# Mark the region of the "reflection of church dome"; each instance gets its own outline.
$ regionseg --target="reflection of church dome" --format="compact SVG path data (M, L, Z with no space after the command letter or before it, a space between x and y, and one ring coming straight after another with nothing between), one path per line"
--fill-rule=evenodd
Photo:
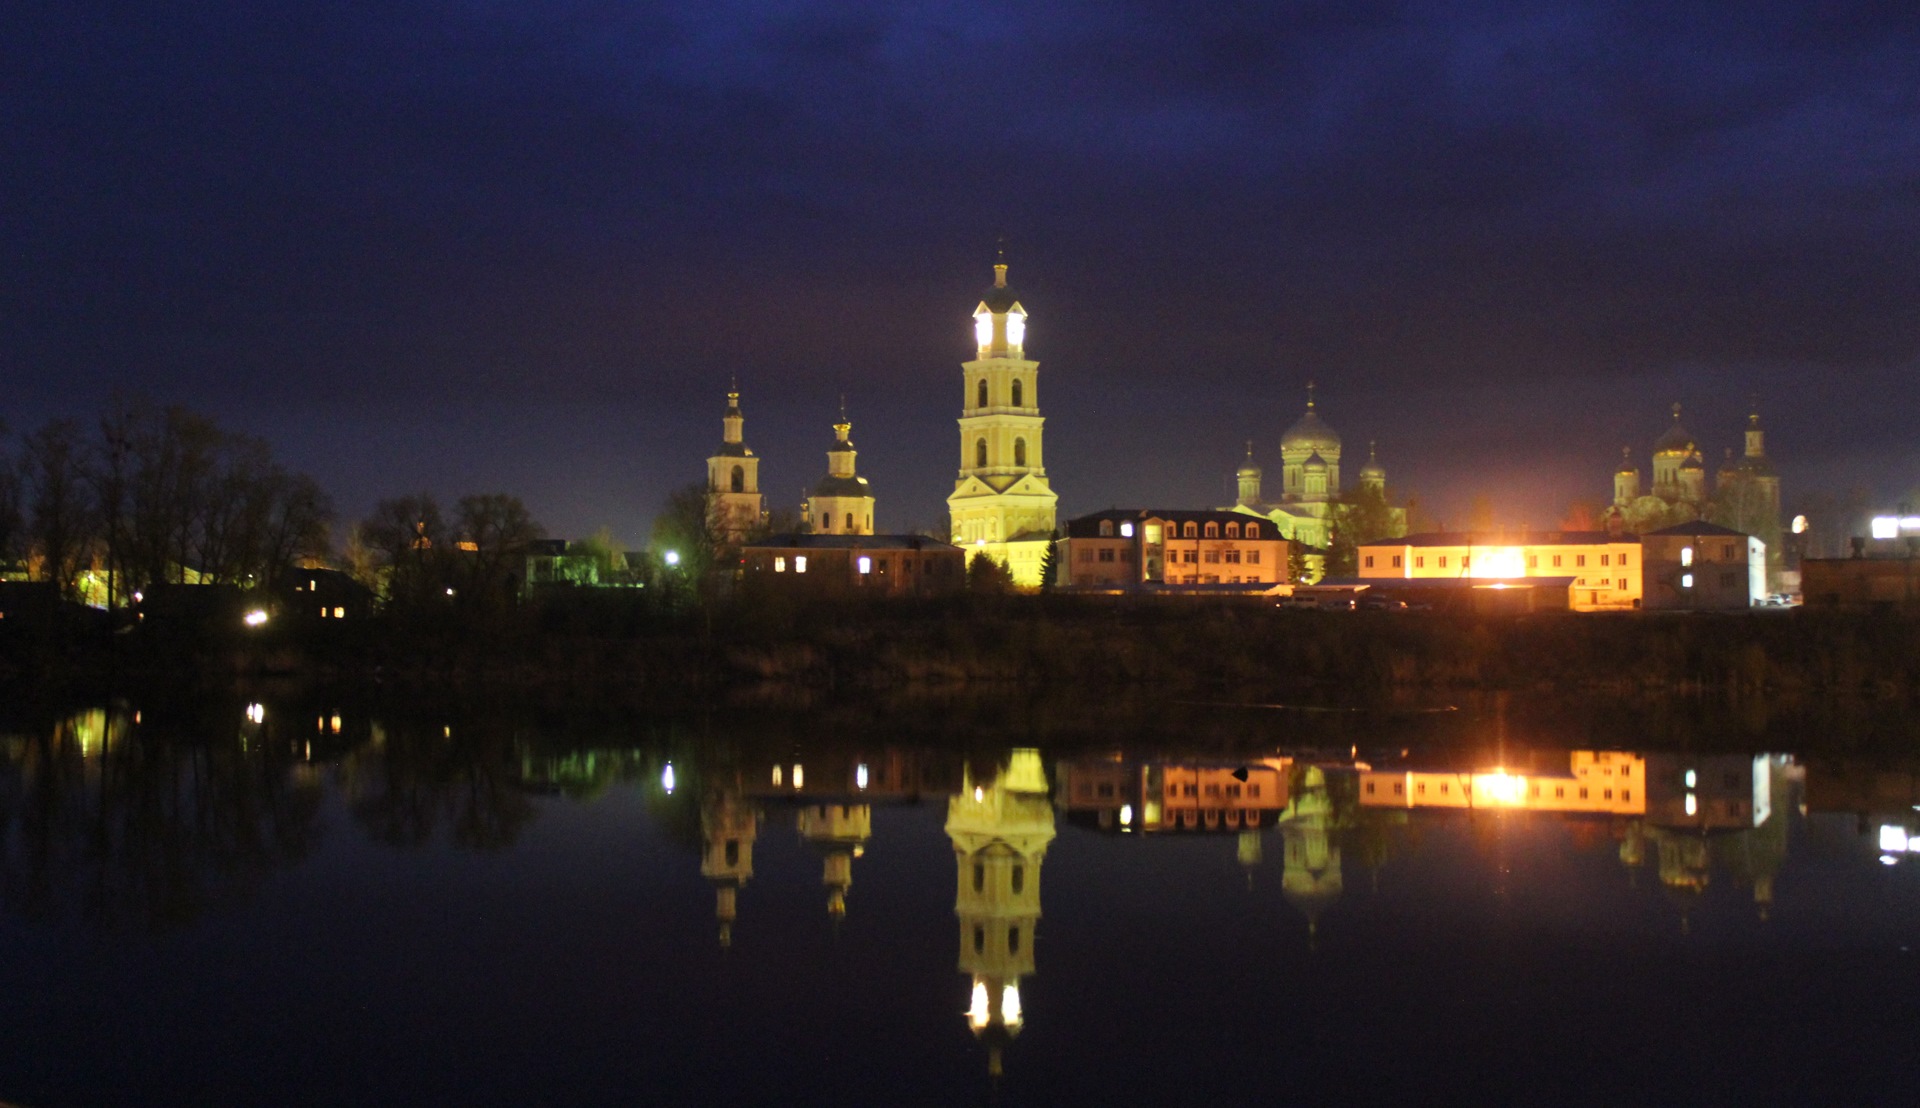
M1310 398L1305 414L1286 431L1281 440L1282 451L1310 451L1322 454L1337 454L1341 447L1341 439L1316 413L1314 403Z
M1630 447L1622 447L1622 462L1615 475L1622 476L1637 476L1639 471L1632 461Z
M1680 422L1680 405L1676 403L1673 407L1673 422L1667 430L1654 444L1654 453L1659 454L1691 454L1696 448L1695 439Z
M1699 454L1696 452L1689 454L1686 459L1682 462L1680 468L1689 471L1704 471L1704 464Z

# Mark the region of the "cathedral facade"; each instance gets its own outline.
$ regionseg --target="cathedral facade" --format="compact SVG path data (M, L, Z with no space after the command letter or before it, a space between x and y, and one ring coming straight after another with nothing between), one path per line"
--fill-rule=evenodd
M1027 312L1007 284L1004 259L994 266L994 282L974 309L976 357L962 364L962 411L959 418L960 464L954 490L948 498L951 542L967 550L970 557L989 556L1004 562L1017 585L1033 588L1041 583L1042 566L1056 526L1056 494L1051 490L1044 465L1043 424L1038 398L1038 362L1027 358L1024 349Z
M1770 570L1777 571L1781 564L1780 479L1765 451L1764 433L1756 406L1750 410L1742 455L1735 456L1730 447L1709 491L1705 464L1697 441L1681 422L1681 405L1672 407L1672 423L1652 446L1650 486L1644 487L1630 447L1623 449L1622 463L1614 475L1612 505L1606 510L1607 529L1642 534L1702 519L1751 535L1765 543Z
M1246 458L1236 473L1237 502L1221 509L1272 521L1281 536L1316 550L1325 550L1332 544L1343 506L1343 498L1376 500L1379 519L1362 529L1381 533L1354 536L1362 540L1406 533L1405 509L1392 507L1387 501L1386 474L1371 443L1353 490L1344 490L1341 477L1342 439L1318 414L1313 385L1309 383L1306 411L1282 436L1279 444L1282 463L1280 487L1276 496L1265 486L1263 469L1253 459L1253 444L1248 442Z

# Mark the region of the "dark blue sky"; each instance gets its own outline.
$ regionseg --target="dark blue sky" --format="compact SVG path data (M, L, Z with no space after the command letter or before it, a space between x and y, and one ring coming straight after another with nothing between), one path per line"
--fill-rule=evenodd
M1392 480L1456 519L1483 494L1510 520L1549 523L1573 496L1603 497L1621 444L1643 454L1678 399L1712 460L1737 440L1748 393L1759 393L1790 503L1812 489L1865 485L1890 498L1920 485L1912 422L1920 391L1920 8L1912 4L996 3L783 4L206 2L152 5L25 2L0 9L0 417L17 430L55 414L89 416L122 387L211 412L324 480L349 518L402 491L515 491L562 536L606 526L637 541L669 488L702 477L729 374L738 374L765 488L785 505L824 471L830 420L844 391L884 530L943 522L972 310L1003 234L1040 360L1050 473L1066 514L1117 504L1222 504L1245 438L1270 468L1310 376L1353 454L1377 437Z

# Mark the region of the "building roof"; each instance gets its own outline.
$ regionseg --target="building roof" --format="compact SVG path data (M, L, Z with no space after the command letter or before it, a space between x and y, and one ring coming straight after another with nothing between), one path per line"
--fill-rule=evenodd
M1637 542L1639 537L1629 533L1616 534L1606 531L1526 531L1505 533L1445 532L1428 532L1396 538L1384 538L1361 543L1361 547L1420 547L1465 546L1491 547L1616 544Z
M1103 521L1143 521L1151 519L1177 523L1189 522L1246 523L1267 523L1272 530L1271 539L1282 538L1277 528L1265 518L1231 510L1209 510L1125 509L1116 508L1086 515L1067 521L1064 531L1068 537L1098 537L1098 524Z
M830 475L821 479L816 486L813 495L819 497L847 497L856 498L872 496L868 480L860 476L840 477Z
M1692 521L1646 533L1647 537L1656 536L1700 536L1751 537L1744 532L1708 522L1702 519Z
M742 549L816 549L945 551L960 552L960 548L950 543L920 535L843 535L800 533L772 534L760 540L745 544Z

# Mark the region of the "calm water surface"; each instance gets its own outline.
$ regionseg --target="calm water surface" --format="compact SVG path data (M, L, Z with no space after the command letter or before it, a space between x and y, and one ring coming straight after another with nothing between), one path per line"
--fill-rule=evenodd
M0 1100L33 1106L80 1104L1051 1104L1074 1103L1914 1104L1920 1092L1920 760L1540 745L1502 726L1495 742L1435 747L1381 722L1334 750L1291 743L1283 712L1232 722L1233 743L1168 738L1111 746L1087 736L927 743L797 714L776 730L665 722L584 728L245 701L196 705L189 714L124 703L16 723L0 735Z

